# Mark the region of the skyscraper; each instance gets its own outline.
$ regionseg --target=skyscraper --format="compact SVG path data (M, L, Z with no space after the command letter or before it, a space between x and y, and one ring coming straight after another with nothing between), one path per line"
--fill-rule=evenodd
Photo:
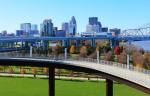
M92 25L96 25L98 22L98 17L89 17L89 24Z
M76 20L74 16L73 15L69 23L69 35L74 36L76 35L77 31L77 27Z
M62 22L62 30L67 34L65 35L69 36L69 23L68 22L64 22L63 24Z
M31 26L31 30L38 30L38 25L36 24L32 24Z
M101 22L98 21L98 17L90 17L89 19L89 23L86 27L86 32L90 32L94 33L94 32L98 33L101 32L101 28L102 28Z
M28 35L31 30L31 23L23 23L20 25L20 29L24 31L25 31L26 35L27 33Z
M45 19L41 25L41 36L46 36L53 37L55 34L53 30L53 24L51 19L46 19L46 21Z

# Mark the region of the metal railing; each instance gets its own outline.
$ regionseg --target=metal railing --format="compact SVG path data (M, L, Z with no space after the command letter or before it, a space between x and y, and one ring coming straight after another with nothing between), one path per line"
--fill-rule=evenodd
M130 65L129 69L126 64L123 64L115 62L110 61L100 60L98 61L97 59L89 58L84 58L80 57L76 58L72 58L72 57L68 55L66 59L64 55L55 56L53 55L49 55L47 56L43 55L33 54L32 57L30 57L30 54L23 54L16 51L17 52L10 52L0 53L0 57L10 57L17 58L15 57L19 58L32 58L43 59L58 60L65 60L69 61L67 60L76 61L74 60L78 61L82 61L94 63L99 64L97 63L102 64L103 64L111 66L117 67L128 70L133 71L134 71L150 75L150 70L149 70L142 68L136 67L132 65Z
M42 59L53 60L59 62L63 62L72 64L74 63L76 65L83 66L96 69L97 70L99 70L113 75L116 76L132 81L138 84L140 84L146 87L150 88L150 70L146 70L148 69L134 67L133 65L129 65L131 66L129 67L125 64L123 64L115 62L110 61L100 60L89 58L83 58L79 57L73 58L69 56L68 55L66 59L65 56L63 54L58 56L51 55L45 56L43 55L33 54L31 58L29 55L30 54L24 54L16 52L13 53L9 52L11 53L7 52L9 53L0 53L0 57L5 57L22 58L27 58Z

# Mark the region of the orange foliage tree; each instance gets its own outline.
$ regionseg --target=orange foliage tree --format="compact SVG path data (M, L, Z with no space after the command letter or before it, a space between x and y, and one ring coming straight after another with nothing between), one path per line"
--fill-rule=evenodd
M85 45L81 47L80 50L80 56L83 57L87 57L87 47Z
M144 58L142 54L143 53L138 52L134 52L132 55L132 58L133 64L135 67L142 68L144 67Z
M70 50L70 54L75 54L76 52L76 50L75 45L71 45L69 52Z

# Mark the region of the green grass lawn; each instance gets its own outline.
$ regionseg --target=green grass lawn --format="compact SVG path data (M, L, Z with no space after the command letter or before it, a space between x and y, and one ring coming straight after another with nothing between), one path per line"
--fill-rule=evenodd
M0 96L48 96L48 80L46 79L41 79L23 78L16 78L4 77L0 77ZM103 81L83 81L78 81L60 80L56 80L56 96L105 96L105 82ZM132 88L130 88L122 84L114 84L114 96L150 96L150 95L145 94Z

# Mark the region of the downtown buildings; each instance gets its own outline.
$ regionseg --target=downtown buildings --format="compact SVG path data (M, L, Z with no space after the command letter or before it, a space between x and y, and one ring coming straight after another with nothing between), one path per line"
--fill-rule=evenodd
M54 25L51 19L45 19L41 25L40 24L40 28L41 36L52 37L74 37L76 35L77 31L77 27L76 20L74 16L73 15L70 21L71 22L66 22L62 23L62 28L58 30L58 28L56 27L54 27Z
M48 37L74 37L78 36L77 31L77 24L76 20L74 16L72 16L69 22L63 22L61 28L56 27L53 22L52 19L47 19L43 20L43 21L40 25L40 31L38 30L38 26L36 24L26 23L22 23L20 26L20 30L16 30L16 36L26 36L33 37L37 36ZM108 27L103 27L101 23L98 19L98 17L89 17L88 24L86 26L86 31L81 33L81 36L98 36L105 35L105 37L108 33L112 32L112 35L117 35L119 34L121 30L116 28L114 29L112 29L108 30Z
M111 36L109 35L114 36L118 36L120 34L121 30L121 29L116 28L112 29L108 29L108 27L103 27L101 23L98 19L98 17L89 17L89 21L86 27L86 31L81 33L81 36L91 37L92 36L97 36L95 37L100 36L109 36L107 35Z
M21 36L26 37L31 37L35 36L39 34L38 27L36 24L27 23L23 23L21 24L20 25L20 30L16 30L16 36L20 36L19 37Z

